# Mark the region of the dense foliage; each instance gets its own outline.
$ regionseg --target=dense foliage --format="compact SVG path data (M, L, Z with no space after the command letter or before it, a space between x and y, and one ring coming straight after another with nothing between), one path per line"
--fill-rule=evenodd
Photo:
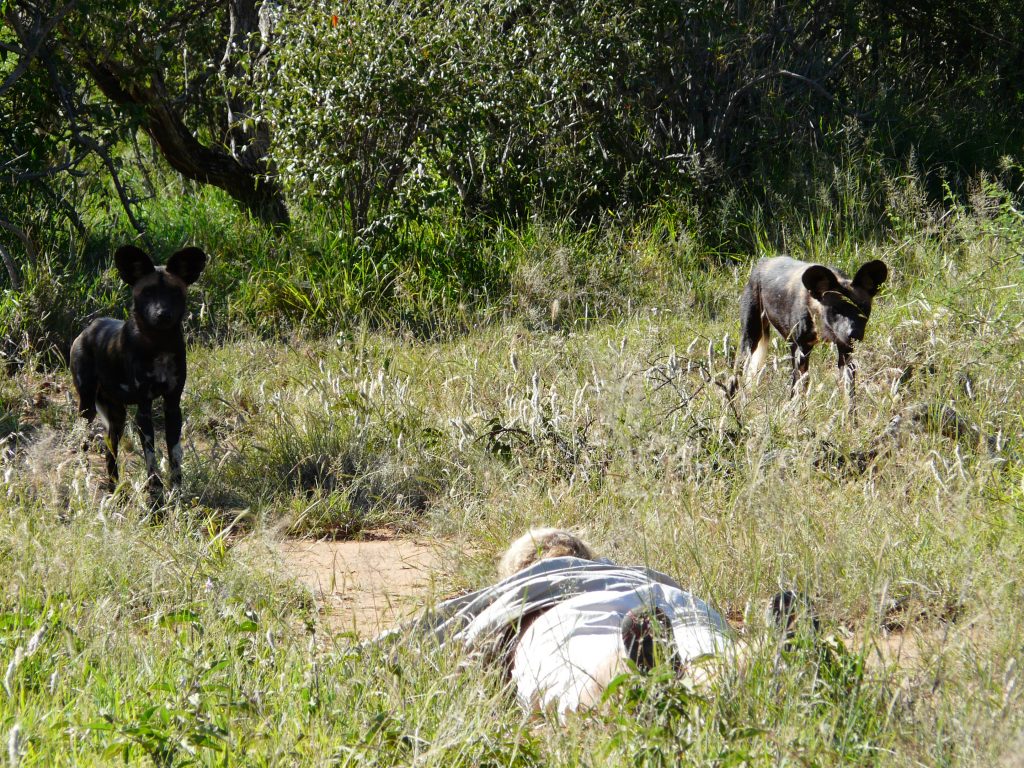
M266 176L265 136L231 83L259 54L257 2L162 2L152 3L22 0L2 4L4 24L0 29L0 74L0 113L4 118L0 138L0 171L3 175L2 200L5 208L21 209L30 220L46 214L67 219L82 230L82 212L75 203L68 209L54 183L75 177L88 191L97 179L110 182L134 228L145 230L135 208L141 196L157 194L149 172L156 159L140 152L137 133L144 133L166 164L186 178L223 188L248 210L271 223L288 218L276 182ZM32 194L42 194L52 204L41 209L27 204ZM81 197L81 186L72 197Z
M62 352L89 313L109 310L119 285L105 273L112 244L138 236L161 256L191 240L218 255L207 277L207 329L220 334L242 318L248 327L271 332L303 323L325 333L361 316L426 333L471 323L478 309L496 307L515 285L560 263L562 287L534 292L593 311L592 302L573 297L644 268L626 248L596 265L587 259L588 244L620 224L686 235L685 253L745 258L761 249L786 247L795 233L823 227L838 236L882 238L930 217L929 206L958 204L993 179L1011 202L1020 196L1024 106L1024 15L1011 0L890 5L864 0L794 3L471 0L464 2L161 0L146 3L38 0L0 2L0 280L4 354L25 343Z
M306 192L341 214L354 232L392 217L456 206L462 213L514 218L539 206L586 218L682 191L715 191L746 181L804 192L818 169L854 142L870 141L874 152L900 162L913 147L924 164L965 176L994 165L1000 154L1020 154L1024 108L1024 15L1012 0L902 4L847 0L819 3L558 1L540 4L523 0L397 3L374 0L282 4L252 0L141 3L23 0L4 3L0 92L5 208L40 186L27 183L75 172L113 177L127 207L133 198L121 166L151 164L152 158L127 152L141 127L173 169L198 182L215 184L268 220L285 220L277 184L290 188L294 205ZM278 167L265 161L269 141Z
M712 193L746 182L796 195L807 193L820 174L818 169L866 141L879 156L902 160L915 146L922 162L953 176L993 166L1000 153L1020 154L1024 108L1024 20L1017 3L932 4L891 9L888 4L858 1L820 3L626 2L619 0L536 3L521 0L395 3L373 1L345 3L315 2L280 18L267 82L260 87L263 112L271 122L275 156L290 188L343 206L355 231L389 214L422 214L440 206L502 218L540 208L587 219L604 210L620 211L668 193Z

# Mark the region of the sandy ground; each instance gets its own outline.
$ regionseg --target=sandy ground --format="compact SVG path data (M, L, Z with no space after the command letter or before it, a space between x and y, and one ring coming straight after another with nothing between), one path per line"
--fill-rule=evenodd
M921 628L912 627L902 631L878 634L872 638L865 654L866 665L869 670L892 668L912 672L931 668L947 655L973 656L986 641L984 629L967 624L952 624L927 625ZM859 652L865 640L861 636L849 646Z
M395 537L387 532L375 532L370 539L358 541L286 539L276 545L285 571L298 581L310 587L316 596L326 624L334 633L351 632L362 638L371 637L413 616L431 601L441 599L434 577L441 569L441 552L427 541ZM868 669L876 673L895 668L905 673L927 667L937 653L956 649L977 639L972 628L954 626L953 630L931 627L923 631L913 629L874 636L864 654ZM865 639L859 632L847 641L851 651L860 652Z
M312 588L320 602L326 623L334 632L354 632L361 637L370 637L414 615L432 598L436 598L432 576L440 567L440 553L426 542L383 536L363 541L331 541L285 540L278 545L286 573Z

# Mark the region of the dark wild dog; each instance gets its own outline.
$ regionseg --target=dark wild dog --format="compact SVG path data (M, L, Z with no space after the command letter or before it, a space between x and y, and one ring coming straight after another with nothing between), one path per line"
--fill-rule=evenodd
M172 488L180 488L182 453L180 442L182 419L180 401L186 378L186 353L182 322L186 309L187 286L195 282L206 264L207 257L202 250L191 246L172 255L165 267L157 267L145 252L127 244L116 251L115 263L121 278L133 288L133 311L127 322L106 317L95 320L75 340L71 349L71 372L79 400L79 413L90 422L98 412L106 428L105 451L109 489L113 491L118 479L117 454L125 424L128 405L137 405L135 422L141 436L151 497L158 498L163 490L155 452L152 404L155 398L164 397L166 439Z
M873 260L861 266L852 280L837 269L781 256L761 260L754 266L740 300L741 324L741 341L739 359L743 361L748 384L764 364L768 345L769 323L790 343L793 362L791 396L796 394L798 386L808 370L808 355L818 342L834 342L838 352L838 363L847 393L852 404L855 368L851 355L854 343L862 340L871 310L873 298L888 276L888 270L883 261Z

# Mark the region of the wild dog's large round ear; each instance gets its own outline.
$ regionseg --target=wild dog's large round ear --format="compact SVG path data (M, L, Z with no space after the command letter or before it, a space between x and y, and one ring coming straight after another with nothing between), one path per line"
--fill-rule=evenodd
M121 278L127 284L132 285L142 277L154 271L155 267L150 257L140 249L132 245L126 245L120 247L115 253L115 264Z
M166 267L167 271L177 276L189 285L195 282L206 265L207 256L201 249L194 247L188 247L173 254L169 260Z
M803 284L815 299L820 300L826 292L839 289L838 277L830 269L824 266L815 264L805 269L802 275L802 280Z
M857 272L853 281L853 285L866 291L873 296L878 291L880 286L886 281L888 274L888 270L886 264L880 260L874 260L864 264Z

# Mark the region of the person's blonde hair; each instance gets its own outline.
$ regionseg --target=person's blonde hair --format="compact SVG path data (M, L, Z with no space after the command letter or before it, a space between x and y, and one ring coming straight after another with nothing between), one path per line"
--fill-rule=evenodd
M570 532L562 529L544 527L531 529L510 544L500 561L498 567L499 578L504 579L542 560L557 557L570 556L585 559L595 559L592 550L582 539Z

